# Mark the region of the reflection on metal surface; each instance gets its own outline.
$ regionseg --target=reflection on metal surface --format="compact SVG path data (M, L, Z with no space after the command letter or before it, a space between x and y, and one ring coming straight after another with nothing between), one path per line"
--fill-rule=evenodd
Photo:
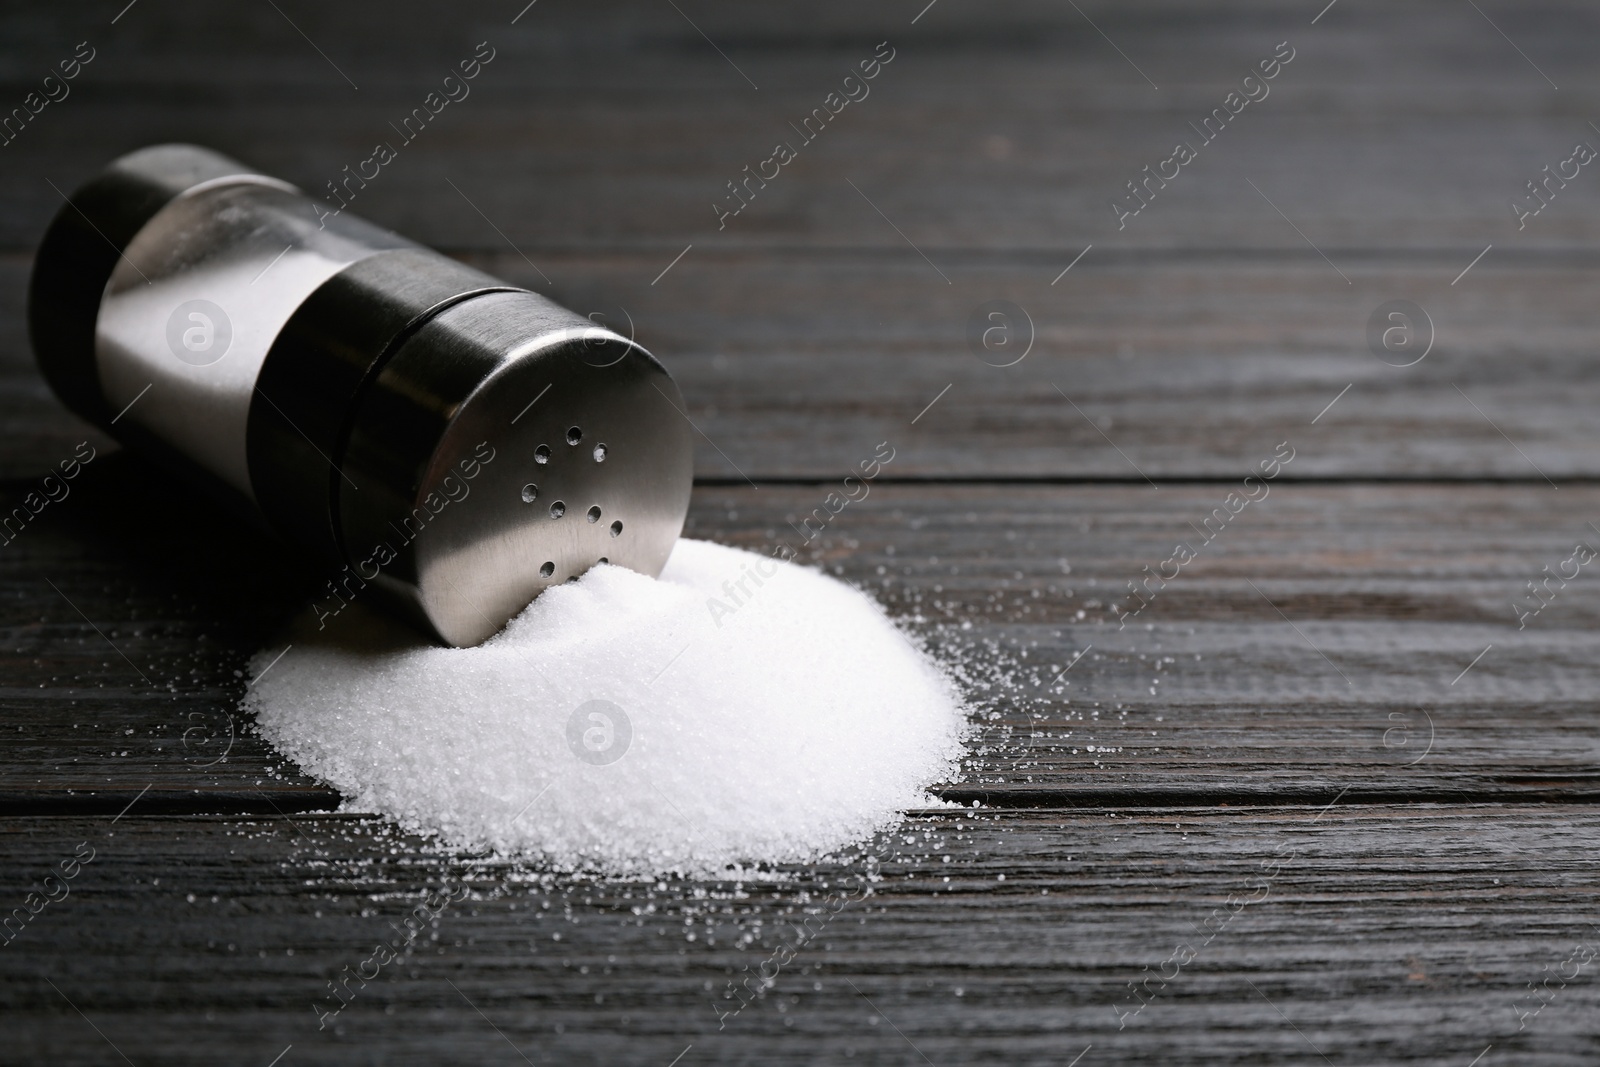
M362 595L383 603L449 644L474 644L492 635L539 593L604 561L657 575L682 529L692 480L690 425L681 417L682 397L663 367L632 339L632 316L620 308L583 316L439 255L345 212L325 218L293 187L204 149L173 144L130 153L75 193L41 242L30 297L30 328L45 377L73 409L134 446L188 473L228 502L260 518L334 575L315 611L322 623Z

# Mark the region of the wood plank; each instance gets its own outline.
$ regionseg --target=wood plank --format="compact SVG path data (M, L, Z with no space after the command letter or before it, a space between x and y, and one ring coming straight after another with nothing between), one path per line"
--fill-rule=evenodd
M111 1043L134 1063L268 1063L292 1044L284 1064L651 1063L924 1063L1066 1064L1092 1044L1082 1063L1466 1064L1492 1044L1487 1064L1573 1065L1594 1059L1596 990L1591 962L1518 1031L1529 988L1597 938L1591 905L1600 817L1592 807L1343 807L1255 811L929 812L912 817L868 898L857 902L860 867L841 861L734 882L593 881L492 861L450 861L367 821L343 816L252 821L220 818L10 819L0 826L0 891L16 903L82 841L96 851L65 897L32 918L0 960L9 1049L21 1062L118 1063ZM358 968L426 895L465 882L472 896L450 908L320 1033L314 1006L345 967ZM726 1019L728 984L799 938L794 927L838 904L843 907L781 971L766 996ZM1130 984L1158 973L1137 1016ZM1193 953L1174 976L1171 960L1183 945Z
M1536 256L1479 264L1458 287L1448 284L1460 266L1443 260L1348 267L1355 285L1346 287L1327 268L1272 255L1196 260L1138 256L1082 264L1052 289L1053 262L1004 257L977 260L948 287L912 255L752 252L684 258L658 286L650 283L668 261L637 253L573 254L543 259L548 284L515 255L471 257L474 264L625 327L662 358L679 381L696 426L697 475L719 480L826 479L842 476L874 443L890 439L897 449L892 478L1153 480L1239 477L1278 441L1293 440L1301 452L1284 477L1407 479L1510 478L1538 482L1600 477L1594 336L1600 336L1600 310L1589 296L1600 283L1600 260ZM87 431L56 404L35 372L21 323L27 260L0 257L0 421L8 428L0 478L37 479L84 439ZM1378 305L1398 297L1419 301L1435 323L1436 342L1424 360L1403 370L1379 361L1367 348L1367 322ZM1016 366L994 367L973 356L966 333L975 308L992 299L1011 300L1032 316L1034 347Z
M885 258L751 255L682 261L660 285L648 284L655 264L599 259L550 266L554 294L576 307L628 309L643 339L678 376L698 428L697 474L729 480L841 476L867 446L887 438L899 448L893 477L1173 479L1243 476L1265 444L1307 442L1288 477L1564 479L1596 475L1593 339L1600 325L1587 294L1600 280L1593 265L1568 261L1483 262L1457 287L1455 262L1352 265L1350 287L1325 268L1275 258L1195 261L1141 256L1078 267L1053 289L1054 264L988 258L944 286L920 260ZM1397 298L1416 300L1434 323L1434 345L1421 362L1402 369L1379 360L1368 347L1368 321L1382 304ZM1011 300L1028 318L1011 322L1013 344L1035 343L1015 366L993 366L973 354L970 323L986 301ZM501 256L484 265L529 282L528 272Z
M1082 248L1271 247L1321 262L1274 205L1335 261L1368 248L1450 249L1461 265L1485 245L1593 249L1600 240L1592 181L1579 179L1520 233L1506 201L1585 137L1600 89L1581 44L1595 31L1593 12L1580 3L1550 3L1511 14L1513 46L1472 9L1441 2L1332 12L1313 26L1304 11L1237 1L1202 14L1170 2L1072 8L1043 2L935 9L911 24L922 3L865 11L855 4L761 5L700 2L691 21L666 6L638 1L595 14L584 5L547 0L511 26L518 4L467 14L441 2L395 4L379 19L362 7L290 5L294 25L267 7L245 15L200 4L145 5L111 26L102 13L65 8L14 19L1 49L16 100L86 36L100 51L63 103L49 106L7 150L10 164L0 180L0 248L28 248L59 205L58 193L124 149L178 136L213 144L316 191L362 159L482 39L499 52L466 99L450 107L359 195L359 210L430 244L501 248L501 237L444 180L453 179L506 234L533 253L560 246L649 246L669 258L683 247L864 246L912 254L861 193L924 250L1039 248L1061 266ZM1298 54L1273 87L1123 230L1107 205L1147 165L1155 165L1235 88L1249 66L1288 39ZM882 39L898 49L868 98L849 108L725 231L710 206L747 164L756 165Z
M1579 577L1521 631L1514 606L1546 565L1557 571L1578 540L1596 545L1594 490L1495 486L1278 486L1205 542L1195 531L1227 497L1230 486L1107 487L881 486L815 541L820 562L871 590L897 616L921 616L937 647L968 662L968 681L993 714L964 782L946 795L994 803L1281 802L1351 789L1351 799L1596 796L1600 747L1594 719L1596 602ZM688 533L759 549L784 536L799 544L787 520L809 506L772 490L701 489ZM1133 607L1126 584L1173 557L1179 540L1199 553L1124 629L1112 604Z
M1349 789L1351 801L1593 799L1600 791L1600 730L1594 717L1600 604L1581 575L1520 632L1513 606L1546 564L1556 571L1600 511L1600 487L1277 485L1203 545L1194 530L1225 499L1229 486L877 486L807 547L789 524L822 505L828 486L697 489L687 534L769 552L786 536L833 572L864 587L948 655L965 661L967 684L989 713L964 779L948 795L996 804L1297 803ZM167 811L306 810L334 799L281 763L232 711L244 684L234 673L310 601L312 583L280 552L123 456L108 456L86 468L72 497L47 510L0 555L5 590L0 668L8 682L0 800L15 810L117 812L143 789ZM1126 599L1125 584L1170 557L1179 538L1201 553L1125 630L1108 604ZM1090 644L1094 648L1053 687L1050 681ZM224 762L212 764L232 729L235 741Z

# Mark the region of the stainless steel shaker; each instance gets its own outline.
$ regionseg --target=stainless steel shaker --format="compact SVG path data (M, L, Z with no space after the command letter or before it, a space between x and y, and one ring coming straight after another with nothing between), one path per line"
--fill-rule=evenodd
M350 603L368 598L398 612L450 645L473 645L494 634L539 593L603 561L658 575L683 525L692 481L691 432L677 387L660 363L634 341L551 302L431 251L344 211L333 213L293 187L204 148L164 144L124 155L72 195L43 236L31 282L28 323L37 358L51 387L75 413L203 485L236 509L259 518L333 574L315 612L324 623Z

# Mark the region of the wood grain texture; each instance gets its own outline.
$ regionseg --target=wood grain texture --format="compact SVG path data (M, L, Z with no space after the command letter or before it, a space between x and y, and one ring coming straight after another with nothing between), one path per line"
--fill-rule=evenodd
M0 934L1 1063L346 1064L695 1063L1588 1065L1596 1061L1593 897L1600 763L1595 599L1587 570L1519 630L1516 603L1581 540L1600 547L1593 343L1600 248L1590 167L1519 230L1507 200L1596 131L1595 12L1581 3L1129 3L886 4L576 3L213 6L118 0L0 14L0 92L12 107L85 38L97 57L0 157L0 509L8 511L84 439L102 453L0 556L0 917L82 844L97 851L63 898ZM172 138L211 144L315 192L371 150L481 40L496 60L354 203L365 216L630 330L672 368L700 431L689 535L770 551L882 440L897 450L884 478L805 547L807 560L865 588L958 669L980 710L963 775L940 792L970 806L909 813L868 899L845 906L757 1001L732 1016L728 990L857 884L865 865L849 856L729 882L601 880L436 850L357 813L273 754L235 711L247 657L273 642L315 587L285 551L67 417L33 370L21 318L30 249L67 190L121 151ZM1297 52L1270 90L1120 230L1108 203L1285 39ZM882 39L897 49L880 78L722 230L711 205ZM329 982L369 957L429 891L471 886L323 1031ZM1424 362L1395 369L1369 352L1368 317L1394 298L1425 307L1436 335ZM1028 358L1004 369L979 361L967 338L974 309L992 299L1021 305L1033 325ZM1296 459L1208 544L1196 529L1281 441ZM1123 629L1128 584L1182 541L1199 554Z
M1232 4L1204 12L1173 2L1067 7L1041 2L937 7L911 24L925 4L776 6L705 2L684 13L642 0L594 12L581 3L545 0L511 26L521 4L455 6L434 1L385 7L292 4L240 13L194 3L140 6L111 27L112 6L42 11L14 19L4 47L13 98L21 96L82 38L100 49L67 100L47 108L7 151L0 244L27 248L59 201L44 179L66 188L121 151L178 135L227 149L316 191L360 160L482 39L498 51L467 99L448 107L360 197L362 211L427 243L497 247L501 238L444 180L453 179L512 240L530 245L648 244L672 256L689 240L762 248L777 243L910 250L845 180L853 180L911 240L926 248L1044 249L1074 255L1089 240L1117 247L1273 247L1321 262L1263 194L1331 257L1359 249L1452 248L1470 257L1492 240L1548 249L1596 245L1592 184L1575 183L1549 211L1519 233L1505 202L1585 136L1600 88L1582 43L1595 32L1595 14L1580 3L1546 4L1496 16L1515 44L1469 6L1440 2L1385 6L1348 3L1311 26L1312 12L1270 4ZM897 49L893 64L732 224L720 232L711 206L746 164L755 165L882 39ZM1282 40L1297 52L1260 105L1250 105L1154 203L1120 232L1107 202L1182 139Z
M68 99L47 109L9 146L0 184L2 290L0 416L13 431L0 476L29 476L81 439L29 369L20 316L28 250L68 189L121 150L172 136L212 143L318 192L484 37L499 42L497 59L353 205L374 219L581 308L628 318L679 377L698 425L697 469L704 478L824 477L853 461L856 441L898 433L915 441L898 473L931 478L1221 477L1249 464L1255 436L1289 436L1351 386L1329 419L1345 436L1305 459L1294 476L1595 478L1592 347L1596 258L1590 181L1576 179L1520 231L1505 202L1586 127L1599 88L1571 46L1594 22L1581 4L1519 11L1512 46L1478 13L1445 3L1331 11L1315 25L1272 6L1238 5L1200 15L1165 2L1080 14L1037 3L910 12L706 5L694 24L660 4L629 4L599 19L578 5L546 0L523 16L413 2L377 19L363 8L229 14L191 5L136 7L113 28L88 12L36 13L0 44L13 70L41 69L81 34L103 43ZM1104 202L1222 96L1256 54L1286 36L1302 51L1274 82L1277 88L1120 232ZM862 50L887 37L904 45L873 90L723 231L708 205L793 117L814 105ZM1368 317L1397 297L1421 303L1437 333L1427 361L1401 371L1368 353ZM1031 318L1034 349L1017 367L990 368L970 353L969 319L994 298L1018 303ZM694 29L698 25L766 85L753 91ZM1097 25L1164 88L1156 92L1094 29ZM906 424L949 385L950 391L912 432ZM1049 282L1091 242L1095 248L1054 286Z
M1342 487L1279 484L1204 542L1197 532L1231 487L880 487L815 541L821 562L872 590L898 616L922 616L932 640L967 665L965 677L992 716L966 782L950 795L1009 803L1076 803L1102 796L1114 802L1276 802L1349 788L1353 797L1483 797L1595 796L1594 595L1577 579L1521 630L1515 606L1545 565L1557 570L1579 540L1595 545L1593 490L1460 486ZM701 490L691 535L714 523L720 537L756 548L775 536L800 543L787 519L808 509L763 491ZM1179 541L1200 554L1125 624L1119 614L1134 607L1126 585L1171 558ZM734 516L756 528L742 536L728 529Z
M0 828L1 892L20 902L35 879L85 841L96 859L5 948L0 991L8 1021L7 1062L118 1063L112 1043L134 1063L268 1062L292 1044L284 1064L667 1064L692 1044L682 1063L1066 1064L1092 1044L1083 1064L1380 1063L1461 1067L1490 1044L1499 1063L1573 1066L1594 1060L1597 991L1591 963L1518 1031L1530 984L1599 939L1592 907L1597 817L1592 807L1316 806L1272 810L1100 809L1060 813L953 812L912 815L864 900L860 865L833 862L738 883L593 881L439 858L371 822L345 817L251 820L190 818L10 819ZM316 1005L333 1006L327 983L365 960L426 895L466 883L472 894L433 922L320 1032ZM727 988L798 937L810 917L812 935L764 995L739 1011ZM1140 1013L1129 984L1158 973ZM1182 945L1193 952L1187 964L1163 966Z
M1225 260L1134 256L1098 265L1085 261L1052 290L1050 264L984 259L947 287L916 256L722 253L683 261L656 287L649 282L670 259L628 254L545 257L546 283L515 255L471 257L474 264L624 326L666 363L683 389L696 434L697 476L736 483L839 478L883 439L897 447L893 478L1151 480L1242 477L1277 441L1290 440L1301 451L1285 478L1554 480L1600 478L1593 337L1600 335L1600 310L1589 296L1600 285L1600 261L1496 266L1486 260L1453 289L1454 263L1431 263L1426 284L1390 265L1351 272L1359 284L1347 288L1327 269L1257 255ZM9 430L0 477L40 477L93 433L61 409L35 371L20 323L27 262L0 258L0 292L9 313L0 322L0 416ZM1437 331L1433 352L1412 368L1389 367L1367 350L1367 320L1380 303L1411 298L1428 310ZM968 344L968 320L980 303L1009 299L1030 315L1036 339L1025 360L1003 369L978 360Z
M1214 515L1231 486L944 486L879 484L808 543L794 525L823 505L830 485L697 489L686 534L768 552L787 542L809 560L866 589L957 666L984 719L965 777L946 795L996 804L1301 803L1349 788L1349 801L1590 799L1600 795L1600 738L1595 719L1597 598L1585 571L1519 630L1527 583L1567 559L1578 541L1600 546L1589 517L1600 514L1600 488L1512 486L1340 486L1270 483L1270 492L1218 530ZM148 784L147 811L292 811L325 806L334 798L281 764L235 711L248 657L280 646L278 634L316 591L281 549L194 501L124 454L90 464L72 497L44 513L0 554L7 592L1 658L8 681L0 802L22 811L118 811ZM1135 617L1126 584L1169 559L1180 540L1200 554ZM1211 543L1196 533L1210 516Z

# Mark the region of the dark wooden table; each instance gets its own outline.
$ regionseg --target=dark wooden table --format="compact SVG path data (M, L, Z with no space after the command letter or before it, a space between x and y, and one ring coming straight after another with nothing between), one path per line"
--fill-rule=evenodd
M94 58L0 153L0 508L9 511L84 440L99 452L71 491L0 548L0 914L68 864L70 893L8 929L0 961L1 1062L34 1064L1055 1064L1592 1064L1599 1061L1600 576L1567 563L1579 541L1600 549L1599 175L1588 165L1535 201L1525 185L1600 140L1595 8L1573 2L1038 3L738 4L710 0L364 5L98 0L88 5L11 5L0 19L7 109L87 41ZM828 526L814 561L868 589L969 670L985 719L949 807L909 813L873 883L860 856L728 882L614 882L440 852L358 812L275 756L236 711L244 662L306 606L313 585L281 552L67 415L34 370L21 315L32 247L66 191L119 152L166 139L207 143L315 191L359 161L485 40L494 60L358 197L356 212L585 311L621 312L676 375L701 431L689 535L760 548L885 440L897 453L874 492ZM720 230L716 204L885 40L893 61ZM320 1031L331 983L439 889L464 893ZM1369 342L1369 318L1394 299L1421 306L1415 364ZM1295 458L1205 544L1197 530L1285 442ZM1294 57L1206 144L1194 129L1274 53ZM1182 541L1198 552L1126 627L1127 588ZM745 1008L727 995L817 916L833 916ZM975 314L1008 300L1015 364L969 343ZM1179 139L1199 147L1136 215L1126 184L1165 165ZM1570 579L1519 628L1529 583L1565 567Z

